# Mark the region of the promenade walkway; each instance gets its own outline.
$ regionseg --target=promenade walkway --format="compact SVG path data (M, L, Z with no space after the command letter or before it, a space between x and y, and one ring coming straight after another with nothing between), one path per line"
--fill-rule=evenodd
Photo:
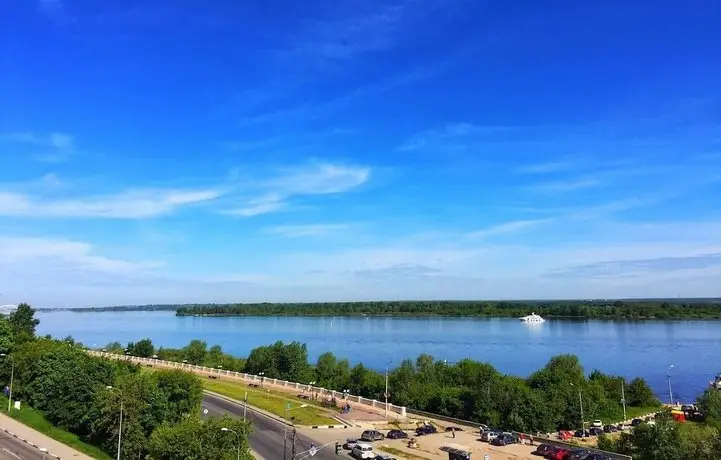
M38 448L46 448L48 453L47 458L64 459L93 460L93 458L53 439L35 430L4 414L0 414L0 429L13 435L23 441Z

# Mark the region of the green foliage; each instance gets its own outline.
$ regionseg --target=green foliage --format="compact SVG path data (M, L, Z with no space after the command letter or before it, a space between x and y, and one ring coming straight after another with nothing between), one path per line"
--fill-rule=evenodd
M147 338L141 340L136 343L129 343L127 347L127 351L129 355L134 356L144 357L148 358L154 355L155 350L151 340Z
M188 362L192 364L199 365L203 365L207 352L207 345L205 341L197 340L192 340L190 344L183 349L183 352L185 357L184 359Z
M721 391L709 387L702 395L697 402L700 411L710 420L716 422L721 422Z
M252 373L256 374L263 371L268 378L274 378L303 383L307 383L314 379L314 374L308 362L307 346L298 342L292 342L288 344L278 341L272 345L259 347L252 350L246 362L246 372Z
M103 350L109 353L123 354L125 350L121 343L117 341L114 341L109 343L103 347Z
M14 339L17 344L25 342L34 339L36 326L39 324L39 320L34 317L35 311L28 303L20 303L15 311L9 315L8 320L14 333Z
M14 331L12 326L8 319L0 316L0 353L8 354L11 352L14 342Z
M694 458L686 456L682 446L682 439L678 425L673 419L668 409L657 414L655 424L643 424L636 427L629 433L622 433L617 444L618 451L628 455L632 455L634 459L643 460L671 459Z
M209 418L203 421L195 417L187 418L175 425L165 424L157 428L150 438L148 446L149 458L153 460L233 460L237 459L238 447L242 453L240 457L244 460L251 460L247 438L250 431L250 424L226 416L221 418ZM233 431L222 431L222 427ZM239 433L240 438L234 434Z
M626 388L626 395L627 403L632 406L637 406L644 407L656 405L659 403L657 398L653 394L652 390L643 378L634 378Z
M208 315L217 316L343 316L453 316L508 317L522 316L534 312L546 317L600 318L615 319L672 319L721 318L721 302L716 300L707 302L696 302L676 303L653 301L602 301L516 302L455 301L391 301L367 302L289 303L230 304L187 305L177 307L176 314L180 316Z

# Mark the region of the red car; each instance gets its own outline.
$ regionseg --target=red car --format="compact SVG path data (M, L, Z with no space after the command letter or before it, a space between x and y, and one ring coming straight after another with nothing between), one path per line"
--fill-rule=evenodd
M562 448L556 448L556 449L548 454L547 454L546 458L550 460L565 460L568 455L570 454L570 450L569 450Z

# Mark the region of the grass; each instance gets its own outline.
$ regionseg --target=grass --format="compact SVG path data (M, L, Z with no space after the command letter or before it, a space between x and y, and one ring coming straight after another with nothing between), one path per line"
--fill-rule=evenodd
M659 405L660 406L638 407L626 406L626 414L627 420L647 415L658 411L663 407ZM614 424L621 422L623 419L623 411L620 409L612 413L604 414L601 418L602 421L607 424L613 423Z
M398 457L413 460L427 460L427 458L412 454L406 452L395 448L385 446L381 448L382 451Z
M337 422L329 417L329 413L306 401L277 394L271 391L247 387L240 383L212 380L204 380L203 385L205 389L209 390L239 401L244 400L247 391L247 401L249 405L262 409L280 417L286 418L286 407L289 402L293 408L289 414L294 423L300 425L319 425L336 424ZM308 404L308 407L300 408L300 404Z
M23 403L19 411L13 408L10 414L12 418L37 431L59 442L79 451L96 459L105 460L112 460L113 458L98 447L85 443L76 435L60 428L54 426L45 418L41 412L34 409ZM0 404L4 408L7 404L7 398L3 396L0 399Z

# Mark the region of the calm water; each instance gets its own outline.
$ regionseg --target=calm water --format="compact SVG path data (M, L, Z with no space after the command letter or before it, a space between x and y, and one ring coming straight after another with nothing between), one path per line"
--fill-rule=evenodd
M721 321L626 322L553 320L539 325L524 324L515 319L395 318L316 318L270 317L220 318L176 317L173 312L110 312L102 313L42 312L37 315L40 320L39 332L60 338L69 335L89 346L101 346L115 340L124 343L150 337L156 346L181 347L193 339L204 339L209 345L218 344L227 352L245 357L252 348L279 340L307 343L311 361L326 351L379 370L397 364L403 359L425 353L453 362L467 357L489 362L502 372L524 376L543 366L551 356L564 353L578 354L587 372L597 368L605 372L630 377L641 376L647 379L655 391L664 401L668 400L667 368L673 363L672 380L674 399L690 401L703 391L716 373L721 372Z

